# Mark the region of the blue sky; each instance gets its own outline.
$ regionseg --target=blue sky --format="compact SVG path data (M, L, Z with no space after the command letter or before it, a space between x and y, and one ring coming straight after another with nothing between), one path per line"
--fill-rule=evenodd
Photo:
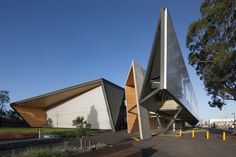
M185 48L185 40L189 24L200 17L199 8L202 0L180 0L176 1L170 0L85 0L69 0L65 1L57 0L42 0L38 1L26 0L0 0L0 56L1 60L0 73L0 90L10 90L11 102L20 100L55 90L103 77L123 87L132 58L134 59L146 69L158 18L160 14L160 8L167 7L171 16L183 55L186 64L189 51ZM199 106L200 118L206 120L210 118L232 118L232 112L236 112L236 102L231 102L221 111L216 108L210 108L207 102L211 99L207 96L202 83L196 75L194 69L187 64L187 66L195 91Z

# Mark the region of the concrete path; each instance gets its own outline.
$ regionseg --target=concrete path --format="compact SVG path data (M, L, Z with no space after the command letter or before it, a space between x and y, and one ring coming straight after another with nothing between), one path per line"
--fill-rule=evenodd
M143 156L146 157L156 157L154 156L161 157L235 157L236 153L236 140L228 137L227 141L222 141L221 136L218 134L210 134L210 139L206 141L205 134L206 133L197 133L196 132L194 140L193 138L192 140L191 133L190 134L186 134L185 133L183 137L169 136L157 136L152 138L152 139L140 142L135 142L134 145L139 148L143 150Z

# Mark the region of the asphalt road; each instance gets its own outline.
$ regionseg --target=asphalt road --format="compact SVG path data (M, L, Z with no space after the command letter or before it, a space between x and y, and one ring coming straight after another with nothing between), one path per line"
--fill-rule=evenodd
M210 139L206 140L204 132L200 133L195 133L195 138L193 139L192 140L191 133L187 134L184 134L183 137L165 136L157 136L152 138L152 139L134 143L135 146L143 150L143 156L146 157L156 157L154 156L161 157L235 157L236 155L236 140L231 137L227 137L226 141L222 141L221 136L221 134L211 134L210 132Z
M188 133L184 133L182 137L170 135L160 135L152 137L151 139L138 142L133 140L132 137L133 135L127 134L127 131L120 131L115 133L111 132L105 133L91 137L91 141L96 143L101 142L109 144L119 144L127 142L132 142L134 146L142 150L143 157L236 157L236 137L234 138L227 136L226 141L222 141L222 130L214 131L210 130L210 138L208 141L205 136L205 132L195 132L195 137L193 140L191 135L191 131Z

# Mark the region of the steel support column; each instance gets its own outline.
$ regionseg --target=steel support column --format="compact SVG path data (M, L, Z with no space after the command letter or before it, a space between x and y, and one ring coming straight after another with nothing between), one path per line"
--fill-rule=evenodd
M182 110L182 108L179 108L179 109L171 120L164 132L165 135L171 126L175 121L175 120Z
M161 134L163 134L163 129L161 124L160 117L158 113L156 113L157 121L158 125L160 129Z
M140 101L140 104L143 104L145 102L153 96L158 93L160 89L156 89L153 91L148 95Z

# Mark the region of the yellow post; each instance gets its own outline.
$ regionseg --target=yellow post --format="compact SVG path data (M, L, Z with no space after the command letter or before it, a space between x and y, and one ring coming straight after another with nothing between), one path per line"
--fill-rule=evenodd
M194 130L192 130L192 138L194 138Z
M209 140L209 130L208 132L207 130L206 135L207 140Z
M223 132L223 141L226 141L226 134L227 133Z
M180 129L179 135L181 138L182 134L182 129Z

